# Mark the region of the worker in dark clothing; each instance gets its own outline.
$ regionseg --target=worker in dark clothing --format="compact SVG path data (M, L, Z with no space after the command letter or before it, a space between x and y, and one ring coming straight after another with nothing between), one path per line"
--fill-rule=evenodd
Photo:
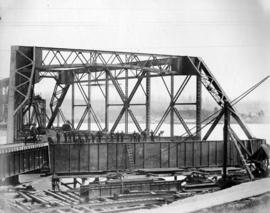
M86 133L84 134L85 140L86 141L84 142L89 143L89 137L88 133Z
M95 134L93 133L91 133L91 138L93 144L95 141Z
M71 142L76 142L76 136L74 131L69 132L71 133L73 141Z
M60 143L61 136L59 131L56 132L57 143Z
M98 142L101 142L102 134L102 132L100 131L97 132Z
M141 140L141 134L139 133L137 133L137 141L140 142Z
M70 136L69 132L72 131L72 126L70 121L65 122L62 126L63 133L65 140L66 143L68 140L68 135L71 142L71 134Z
M132 138L133 142L136 142L137 138L137 135L135 131L134 131L132 135Z
M68 134L69 142L72 142L72 136L71 132L67 132L66 134Z
M68 141L67 137L67 133L65 132L63 133L65 142L66 143L68 142L67 139Z
M120 135L118 131L116 133L116 139L118 143L120 140Z
M37 124L33 123L30 129L30 135L33 141L36 142L37 140L38 132L36 126L36 125Z
M153 143L154 141L154 133L152 129L150 132L150 138Z
M146 131L145 130L141 132L141 135L143 139L143 141L146 141Z
M80 143L84 143L84 141L81 135L79 133L78 136L78 142Z
M48 142L51 144L55 143L54 142L52 138L50 137L48 137Z
M110 141L113 142L114 140L114 133L112 132L110 132Z
M60 185L59 187L60 183L60 179L58 178L53 178L52 182L51 180L52 186L52 190L55 191L59 191L60 189Z
M124 132L122 130L120 134L121 142L125 141L124 140Z

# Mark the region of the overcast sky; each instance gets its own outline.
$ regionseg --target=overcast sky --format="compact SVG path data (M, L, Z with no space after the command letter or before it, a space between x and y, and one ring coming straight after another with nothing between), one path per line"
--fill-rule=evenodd
M264 0L135 0L119 0L115 1L109 0L86 1L72 0L59 1L47 0L0 0L0 78L8 77L9 73L10 45L47 46L94 49L130 51L199 56L202 57L230 97L234 98L253 84L270 74L270 0ZM270 80L248 98L262 100L270 100Z

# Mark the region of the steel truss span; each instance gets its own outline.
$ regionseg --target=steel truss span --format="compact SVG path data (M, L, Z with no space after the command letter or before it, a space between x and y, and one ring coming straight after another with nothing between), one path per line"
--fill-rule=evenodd
M176 123L180 123L185 131L185 136L190 138L201 139L201 90L202 84L221 108L227 101L232 112L231 114L241 127L248 138L252 139L252 136L230 103L229 99L209 69L201 58L197 57L170 55L125 52L59 48L37 47L13 46L11 50L11 66L9 86L9 103L10 109L8 113L9 120L8 131L8 141L12 142L19 138L23 129L25 117L31 109L35 93L34 86L44 78L51 78L55 80L55 85L50 102L50 111L47 115L46 127L51 128L55 122L56 118L61 118L65 121L67 116L61 107L68 93L71 93L71 121L74 128L80 130L86 119L89 131L94 122L100 131L115 132L122 118L125 122L125 133L128 132L129 119L135 124L138 132L145 131L148 136L151 129L151 96L154 92L153 79L159 78L163 82L165 90L169 97L169 104L153 130L153 134L157 135L164 121L169 117L170 123L170 137L177 135L174 128ZM188 126L177 105L189 105L196 108L196 130L192 131ZM99 89L104 102L104 123L94 109L91 96L96 95L91 93L94 87ZM190 78L195 78L196 83L195 87L196 95L192 103L184 103L179 101L179 97L190 82ZM222 109L207 132L203 137L204 141L208 138L223 114ZM133 111L134 107L143 107L144 121L145 125L143 126ZM109 125L110 111L112 107L119 107L119 113L111 126ZM109 95L112 88L119 95L121 102L116 104L111 102ZM134 98L139 90L143 91L144 101L134 103ZM78 122L75 122L75 110L79 107L84 110ZM76 104L76 95L77 91L85 102L82 104ZM183 79L181 83L178 79L180 75ZM124 86L120 85L122 81Z

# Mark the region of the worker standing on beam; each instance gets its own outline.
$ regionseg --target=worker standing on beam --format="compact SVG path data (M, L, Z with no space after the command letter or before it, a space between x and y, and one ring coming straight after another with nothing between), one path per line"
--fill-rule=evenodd
M125 132L121 131L120 135L121 139L121 142L124 142L124 133Z
M38 132L36 127L36 123L33 123L30 129L30 135L32 138L34 143L35 141L36 143L37 139Z
M150 137L152 142L154 142L154 133L152 129L150 132Z

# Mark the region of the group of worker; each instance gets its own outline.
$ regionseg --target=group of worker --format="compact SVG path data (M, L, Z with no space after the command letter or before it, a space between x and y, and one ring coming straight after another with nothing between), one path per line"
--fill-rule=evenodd
M63 134L65 143L66 142L82 142L80 143L87 142L93 142L93 143L97 142L101 142L104 134L102 131L98 131L96 134L92 133L88 134L89 133L79 133L76 131L70 130L72 131L64 131ZM57 140L57 142L60 142L61 140L61 132L59 131L58 130L56 134Z
M86 142L90 142L94 143L97 142L99 143L103 141L106 142L110 141L111 142L120 142L129 141L136 142L147 141L147 134L146 130L145 130L141 132L135 132L135 130L132 134L126 135L122 130L121 132L117 131L116 133L112 132L108 134L102 131L92 132L79 132L75 130L73 130L72 125L70 121L68 121L64 123L60 129L56 129L56 142L59 143L63 141L62 138L64 139L64 142L77 142L81 143ZM30 130L30 135L33 141L38 141L39 132L37 128L35 123L31 125ZM150 141L154 142L155 140L154 132L151 129L150 134ZM53 141L52 137L49 141Z
M123 131L119 132L117 132L115 133L111 132L110 135L110 141L113 142L116 140L116 142L124 142L124 135L125 135Z

